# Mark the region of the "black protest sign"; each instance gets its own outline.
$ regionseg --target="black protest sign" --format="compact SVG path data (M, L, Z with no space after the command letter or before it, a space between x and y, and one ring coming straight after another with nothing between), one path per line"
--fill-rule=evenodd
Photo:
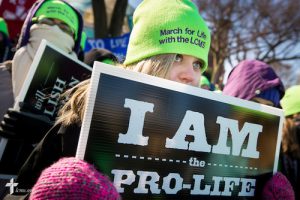
M45 40L43 40L40 45L29 71L19 96L17 99L16 107L18 107L18 102L23 102L24 106L23 109L31 112L47 116L50 120L54 120L57 115L58 110L62 103L59 97L64 91L74 86L80 82L90 77L92 68L79 61L76 57L72 57L59 49L53 46Z
M93 70L90 91L76 156L94 164L102 172L109 176L124 199L211 199L254 198L260 187L277 169L281 131L283 116L281 110L203 90L198 88L150 76L97 63Z

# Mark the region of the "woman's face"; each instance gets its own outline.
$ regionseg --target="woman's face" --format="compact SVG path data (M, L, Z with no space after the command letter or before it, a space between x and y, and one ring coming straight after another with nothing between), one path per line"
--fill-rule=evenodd
M170 80L186 84L194 86L198 86L200 80L201 74L201 70L204 66L204 62L199 59L192 56L187 55L177 54L175 60L168 73L167 74L166 78Z
M50 26L52 26L57 25L60 29L61 30L68 34L69 34L73 39L75 34L74 32L66 23L58 19L50 18L42 18L37 21L37 23L42 24L46 24Z
M293 116L293 120L296 126L300 127L300 113L295 113L297 114L293 114L292 118Z

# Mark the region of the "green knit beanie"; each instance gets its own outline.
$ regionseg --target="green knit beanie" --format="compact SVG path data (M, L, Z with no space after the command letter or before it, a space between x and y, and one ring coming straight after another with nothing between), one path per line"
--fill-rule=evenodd
M201 77L200 86L205 85L210 86L210 82L207 77L202 75Z
M284 111L284 115L287 116L292 115L298 113L300 113L300 85L295 85L297 86L293 86L286 90L285 94L280 103Z
M7 25L4 19L0 17L0 32L3 32L8 38L9 36Z
M144 0L136 9L133 16L133 29L130 36L126 57L124 64L128 65L156 55L170 53L190 55L203 60L205 64L203 72L207 68L208 60L208 55L211 37L210 32L205 22L200 15L196 6L191 0Z
M80 44L81 49L84 50L86 45L87 37L86 33L83 31L82 30L82 34Z
M49 18L58 19L64 22L74 31L75 35L75 39L77 39L78 26L79 26L78 18L76 13L72 8L62 1L58 0L47 0L49 1L45 1L37 11L34 17L38 17L38 19Z

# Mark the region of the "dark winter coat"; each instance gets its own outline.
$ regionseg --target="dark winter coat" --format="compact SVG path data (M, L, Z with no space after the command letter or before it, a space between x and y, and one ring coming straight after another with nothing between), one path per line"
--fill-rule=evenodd
M293 188L295 192L296 199L300 199L300 192L299 188L300 182L300 159L294 158L293 156L283 153L281 153L280 156L280 170L288 179L293 187ZM300 127L298 127L297 132L298 140L299 145L300 143Z
M6 112L8 108L13 106L14 100L12 88L11 65L10 67L11 63L12 62L8 61L7 62L0 66L0 81L1 79L0 86L0 121L2 121L3 117Z
M27 160L21 168L19 172L17 181L18 185L18 188L27 189L31 189L37 180L43 170L51 165L63 157L75 157L80 132L80 128L77 124L73 124L67 127L58 124L51 128L42 140L38 144L33 151Z

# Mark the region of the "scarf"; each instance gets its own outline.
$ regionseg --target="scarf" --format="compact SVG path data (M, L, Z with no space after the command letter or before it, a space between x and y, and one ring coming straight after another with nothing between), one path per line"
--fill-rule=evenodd
M70 54L76 58L76 54L72 51L74 46L74 39L66 33L62 31L57 25L51 26L44 24L33 24L30 29L30 38L28 44L17 50L13 59L12 66L12 73L13 91L15 99L19 94L28 72L32 63L37 50L42 40L45 39L60 49Z

